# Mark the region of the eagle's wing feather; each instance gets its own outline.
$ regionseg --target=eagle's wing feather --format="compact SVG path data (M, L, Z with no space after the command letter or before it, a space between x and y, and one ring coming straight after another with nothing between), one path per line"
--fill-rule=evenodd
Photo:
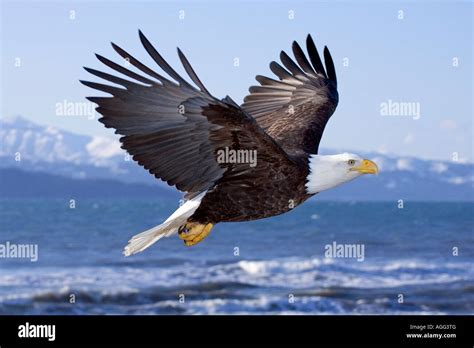
M310 63L298 43L294 42L292 48L297 64L285 52L281 52L280 59L284 67L276 62L270 62L270 69L280 80L276 80L259 75L255 78L261 86L252 86L249 90L250 94L245 98L242 108L256 118L257 122L290 154L317 153L319 145L325 126L338 104L337 82L334 65L329 50L325 47L324 54L326 69L324 67L312 38L308 34L307 41L307 47Z
M259 159L257 171L264 171L277 162L289 164L291 160L276 142L266 134L256 121L229 98L219 100L210 95L180 50L178 54L185 69L199 89L187 82L163 59L140 31L140 38L146 50L154 60L174 81L166 78L146 66L118 46L113 43L113 48L124 58L148 76L140 75L101 56L97 56L99 60L110 68L131 79L129 80L86 67L87 72L121 87L85 81L80 81L87 86L111 94L113 97L88 97L90 101L98 104L97 111L103 116L99 120L108 128L115 128L117 134L121 134L122 147L142 166L155 176L187 193L186 197L190 198L207 189L224 176L247 175L249 166L241 164L217 163L217 149L229 148L257 150Z

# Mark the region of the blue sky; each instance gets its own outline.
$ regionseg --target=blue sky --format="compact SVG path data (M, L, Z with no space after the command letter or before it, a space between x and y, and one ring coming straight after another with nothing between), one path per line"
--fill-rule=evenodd
M94 135L112 135L99 122L86 116L57 116L56 105L64 101L83 103L85 96L97 94L78 83L78 79L93 79L81 67L102 68L93 53L99 53L118 62L122 62L109 45L112 40L153 68L153 63L139 43L137 29L141 29L173 67L182 72L176 53L176 45L182 49L206 86L215 96L222 97L228 94L240 103L257 74L273 76L268 67L269 61L278 59L279 52L283 49L290 53L291 42L295 39L303 43L308 32L312 34L321 52L325 44L331 49L338 75L340 103L326 130L322 143L323 147L349 150L382 151L403 155L450 160L454 151L462 158L472 161L473 80L473 4L469 2L298 2L291 1L229 2L194 1L190 2L108 1L60 2L2 1L2 63L1 90L2 94L1 117L20 115L40 123L49 124L78 133ZM421 117L381 115L381 104L389 102L418 103ZM289 20L289 11L294 11L294 18ZM71 11L75 11L75 19L70 19ZM452 66L455 56L459 66ZM240 64L233 66L237 56Z

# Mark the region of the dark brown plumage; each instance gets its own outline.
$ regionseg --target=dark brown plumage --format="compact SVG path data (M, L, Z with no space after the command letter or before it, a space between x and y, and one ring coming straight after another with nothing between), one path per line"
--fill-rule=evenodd
M244 100L242 108L256 118L261 127L281 145L287 153L300 156L317 153L319 145L325 126L336 107L338 102L337 83L333 61L327 48L325 48L325 59L329 77L327 76L312 38L308 34L307 41L307 47L314 69L309 62L297 42L293 42L293 51L299 67L283 50L280 55L280 59L288 71L276 62L270 63L270 68L280 80L275 80L260 75L255 78L262 86L254 86L249 89L251 93Z
M252 87L243 104L239 106L228 97L220 100L212 96L199 79L182 52L178 48L178 55L187 73L197 88L182 78L161 56L140 31L140 39L147 52L171 79L165 77L144 65L117 45L112 44L114 50L145 75L138 74L97 54L101 62L130 79L125 79L86 67L87 72L121 87L81 81L85 85L112 95L112 97L88 97L90 101L98 104L97 110L103 117L99 120L108 128L114 128L121 137L122 147L142 166L156 177L176 186L189 199L207 190L199 207L189 219L200 223L251 220L284 213L308 198L305 188L305 180L308 174L308 155L317 153L320 140L326 124L336 107L338 99L335 70L329 51L325 48L326 73L312 39L309 35L306 41L310 62L295 41L293 47L296 63L283 51L280 57L284 67L275 62L270 63L270 68L280 80L259 76L255 77L261 85ZM246 163L217 163L217 151L224 148L257 151L257 165L253 168Z

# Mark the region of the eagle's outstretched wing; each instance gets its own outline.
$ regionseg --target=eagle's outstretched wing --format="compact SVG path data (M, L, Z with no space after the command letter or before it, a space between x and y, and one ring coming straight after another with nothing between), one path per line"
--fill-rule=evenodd
M250 180L253 175L257 176L269 171L269 167L290 164L291 160L276 142L260 127L256 121L229 98L218 100L209 93L197 76L182 52L178 48L178 55L187 73L199 90L182 78L160 55L140 31L139 33L141 41L146 50L153 59L174 81L164 77L146 66L115 44L111 44L116 52L145 75L140 75L99 55L96 57L105 65L129 78L127 79L89 68L84 68L92 74L119 86L114 86L85 81L80 81L86 86L111 94L113 97L88 97L90 101L98 104L97 110L103 117L99 120L108 128L114 128L121 136L122 148L132 155L137 162L155 176L187 193L186 197L190 198L203 191L209 189L218 180L224 176L248 176ZM232 149L257 151L258 165L254 168L242 163L218 163L217 150L227 148Z
M244 100L242 108L256 118L259 124L290 154L317 153L320 141L325 127L329 119L335 110L338 102L337 83L334 64L328 49L325 46L324 54L326 69L324 67L312 38L309 34L306 42L310 63L298 43L294 41L292 47L297 64L282 50L280 58L285 68L276 62L271 62L270 68L274 74L278 76L279 81L258 75L255 79L262 85L249 87L250 94Z

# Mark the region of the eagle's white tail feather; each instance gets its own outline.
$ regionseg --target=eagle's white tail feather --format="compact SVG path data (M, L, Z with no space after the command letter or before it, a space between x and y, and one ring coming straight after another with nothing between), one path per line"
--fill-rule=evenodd
M187 202L180 207L163 223L148 230L133 236L129 241L123 252L124 256L128 256L135 254L144 250L162 238L170 236L178 232L178 228L186 223L188 218L197 210L206 192L203 192Z

